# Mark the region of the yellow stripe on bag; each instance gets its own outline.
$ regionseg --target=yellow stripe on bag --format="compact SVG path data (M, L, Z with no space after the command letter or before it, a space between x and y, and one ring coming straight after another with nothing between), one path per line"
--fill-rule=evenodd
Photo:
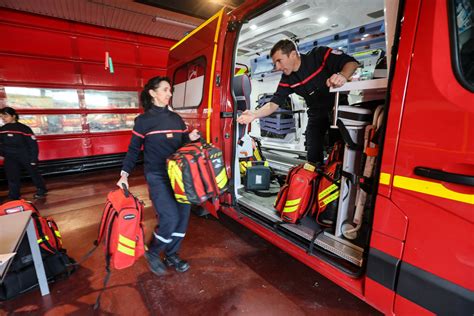
M176 183L174 170L175 162L170 160L168 163L168 173L170 180L170 181L172 188L174 188Z
M239 164L240 168L240 172L242 175L245 174L247 167L246 168L246 163L245 161L241 161Z
M136 244L136 242L120 234L119 235L119 240L118 238L119 243L120 243L130 248L135 248Z
M182 199L176 198L176 200L178 203L185 204L192 204L186 199Z
M190 204L186 196L184 195L179 194L175 193L174 195L176 200L181 203L185 203Z
M118 251L130 256L135 256L135 250L133 249L128 248L122 245L123 244L118 244L117 251L118 249Z
M335 190L339 188L338 187L336 184L333 184L331 185L321 192L319 193L318 198L318 199L322 199L325 196L331 193Z
M257 161L259 161L263 160L261 156L259 151L257 150L259 149L254 149L254 152L253 153Z
M182 179L182 174L181 170L175 161L170 161L170 170L171 172L170 177L170 181L172 177L173 179L172 186L174 187L175 184L177 184L181 190L182 191L184 192L184 187Z
M320 206L324 206L330 203L335 200L339 197L339 191L336 191L336 192L332 194L323 200L319 203Z
M283 210L284 213L289 212L293 212L297 210L299 206L300 205L296 205L294 206L285 206Z
M46 241L44 240L49 240L49 237L48 236L44 236L44 238L41 238L37 240L37 243L40 243Z
M227 175L224 168L222 170L216 178L217 183L219 188L223 188L226 185L227 181Z
M289 200L286 201L285 206L285 207L289 206L293 206L297 204L300 204L298 203L302 200L301 199L300 197L299 199Z

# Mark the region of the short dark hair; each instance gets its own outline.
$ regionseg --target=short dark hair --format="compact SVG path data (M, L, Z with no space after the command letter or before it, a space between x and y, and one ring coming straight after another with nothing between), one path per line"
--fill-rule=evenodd
M171 82L169 78L164 76L157 76L150 79L149 80L144 87L140 95L141 104L145 110L146 111L152 108L153 104L151 95L149 94L149 90L153 90L159 87L159 84L163 81L164 81L168 82L171 86Z
M15 109L11 107L5 107L0 110L0 114L7 114L12 116L15 117L15 120L19 121L19 116Z
M295 44L293 41L286 39L285 39L277 42L272 48L270 52L270 57L274 57L272 56L279 50L281 50L282 53L288 55L292 52L290 51L297 51Z

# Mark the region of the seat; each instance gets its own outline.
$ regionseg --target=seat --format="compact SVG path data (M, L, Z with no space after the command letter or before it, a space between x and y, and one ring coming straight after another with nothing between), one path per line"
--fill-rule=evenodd
M240 113L250 109L251 101L250 102L251 86L250 77L246 74L242 74L234 77L233 80L233 88L237 103L237 112ZM245 132L246 125L239 124L238 129L238 139L240 139L244 136Z

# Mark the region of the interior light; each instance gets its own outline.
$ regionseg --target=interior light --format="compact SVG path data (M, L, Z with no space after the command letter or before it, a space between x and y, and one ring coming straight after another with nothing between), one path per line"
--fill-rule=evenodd
M323 16L317 19L318 23L323 24L327 22L328 20L328 18Z
M366 33L366 34L363 35L364 38L368 37L370 35Z
M283 13L284 16L287 17L291 15L293 13L289 10L285 10Z
M253 24L250 26L251 31L252 30L256 30L257 29L257 25Z

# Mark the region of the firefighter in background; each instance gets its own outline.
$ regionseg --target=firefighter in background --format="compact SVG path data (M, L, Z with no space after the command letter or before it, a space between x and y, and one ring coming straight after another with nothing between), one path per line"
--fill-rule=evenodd
M0 129L0 155L4 157L4 168L8 182L9 193L8 198L13 200L20 199L20 192L21 184L20 180L21 170L25 169L31 177L37 189L37 191L33 198L43 198L47 193L47 189L44 181L37 168L39 150L35 136L31 128L24 124L18 122L19 116L14 108L6 107L0 110L0 114L4 124Z
M307 154L307 161L315 163L323 163L324 138L330 127L330 113L335 101L335 93L329 93L329 87L339 88L348 81L358 67L358 62L352 57L343 53L342 51L321 46L314 49L308 53L300 55L294 42L290 40L281 40L275 44L271 50L270 55L277 70L281 70L283 73L277 89L271 101L255 111L246 110L237 120L239 124L248 124L255 119L270 115L285 103L286 98L292 93L296 93L304 98L308 108L308 125L305 133ZM339 104L347 104L347 95L340 95Z
M120 180L116 183L120 188L124 183L128 188L128 177L135 165L143 145L144 151L145 175L151 199L159 220L159 225L154 230L152 239L145 256L152 272L158 275L166 274L166 267L174 266L177 272L185 272L190 268L189 263L177 256L181 243L186 233L190 214L190 205L178 203L175 199L167 172L166 159L185 143L199 139L199 134L196 129L189 133L183 120L177 113L170 111L168 104L172 94L172 90L169 78L165 77L154 77L148 81L141 93L141 103L146 112L136 118L128 151L124 160ZM163 262L160 258L163 251L164 257Z

